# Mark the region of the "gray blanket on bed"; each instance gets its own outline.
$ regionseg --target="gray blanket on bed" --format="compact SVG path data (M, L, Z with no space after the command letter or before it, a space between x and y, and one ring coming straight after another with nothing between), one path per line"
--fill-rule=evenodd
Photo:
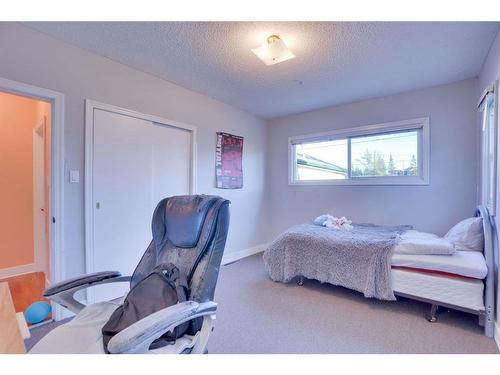
M287 282L296 276L300 276L349 288L363 293L365 297L372 297L384 300L396 300L392 289L390 272L392 251L400 236L412 226L377 226L369 224L353 224L352 231L337 230L310 224L302 224L291 227L272 243L264 254L264 262L272 281Z

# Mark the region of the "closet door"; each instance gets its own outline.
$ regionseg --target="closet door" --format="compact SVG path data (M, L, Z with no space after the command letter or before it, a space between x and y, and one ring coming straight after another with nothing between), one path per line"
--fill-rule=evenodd
M95 109L93 120L93 166L92 170L93 224L93 244L91 272L110 270L120 271L124 275L131 275L151 240L151 220L153 211L158 201L167 196L190 193L191 163L191 131L156 123L118 113ZM122 296L128 288L127 282L95 287L88 295L89 302L108 300Z

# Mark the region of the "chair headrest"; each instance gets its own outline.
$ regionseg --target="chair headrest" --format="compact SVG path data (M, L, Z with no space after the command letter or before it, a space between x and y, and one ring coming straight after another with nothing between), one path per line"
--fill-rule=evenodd
M168 198L160 202L157 207L153 216L153 239L158 249L161 248L167 239L176 247L187 248L195 247L198 243L206 216L209 210L219 198L214 196L198 195L190 196L176 196Z

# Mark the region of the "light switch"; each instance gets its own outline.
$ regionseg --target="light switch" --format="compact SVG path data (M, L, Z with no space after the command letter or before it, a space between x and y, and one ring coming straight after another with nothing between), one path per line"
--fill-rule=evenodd
M72 183L76 184L80 182L79 170L70 170L70 183Z

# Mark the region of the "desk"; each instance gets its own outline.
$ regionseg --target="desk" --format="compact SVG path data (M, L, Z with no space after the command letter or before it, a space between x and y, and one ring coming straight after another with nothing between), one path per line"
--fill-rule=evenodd
M11 354L18 353L25 353L26 351L19 327L12 299L8 285L5 281L0 284L0 353L7 353Z

